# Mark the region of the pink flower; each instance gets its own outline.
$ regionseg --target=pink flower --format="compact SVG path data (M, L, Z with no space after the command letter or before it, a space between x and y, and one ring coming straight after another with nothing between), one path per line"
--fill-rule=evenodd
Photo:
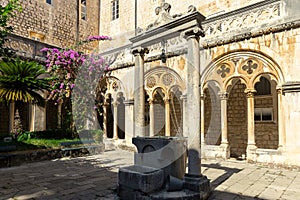
M60 85L60 89L63 89L64 85L64 83L61 83Z
M46 48L43 48L39 51L42 52L47 52L49 49L45 47Z

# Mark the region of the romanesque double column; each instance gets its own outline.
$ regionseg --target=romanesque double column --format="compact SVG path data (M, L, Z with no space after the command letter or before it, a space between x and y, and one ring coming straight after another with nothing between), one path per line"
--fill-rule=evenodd
M149 52L148 51L147 49L141 48L137 48L132 50L132 54L133 54L135 58L134 75L134 120L135 126L134 133L135 131L135 136L142 136L140 137L146 136L145 125L145 101L144 80L144 55Z

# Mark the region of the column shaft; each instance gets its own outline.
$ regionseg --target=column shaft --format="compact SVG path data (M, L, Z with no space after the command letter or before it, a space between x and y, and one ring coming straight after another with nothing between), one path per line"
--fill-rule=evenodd
M171 136L170 129L170 100L171 99L167 98L165 100L165 136Z
M247 112L248 118L247 116L248 124L248 128L247 126L248 132L248 146L250 145L255 146L255 132L254 115L254 93L252 92L247 92Z
M149 102L149 107L150 123L150 132L149 130L150 134L150 137L155 135L155 120L154 116L155 118L154 113L154 104L152 99L150 99Z
M113 105L114 112L113 114L114 122L113 126L114 124L113 132L114 130L113 135L113 139L118 139L118 102L114 102Z
M201 105L200 109L201 113L200 121L201 131L200 129L201 135L201 145L204 145L205 143L205 123L204 125L205 121L205 96L203 95L201 95Z
M220 94L221 100L221 134L222 132L221 144L226 144L226 145L228 144L228 140L227 125L227 105L228 93L226 92Z
M35 105L34 104L30 104L30 131L34 131L35 129Z
M187 60L187 83L186 87L187 103L186 101L187 107L186 113L188 114L187 119L187 123L184 125L187 126L188 142L188 174L190 175L197 176L201 175L201 147L200 124L201 118L200 111L200 58L199 41L199 37L202 33L202 29L196 28L195 29L191 29L185 32L185 37L187 40L188 52L186 56Z
M142 136L142 137L146 135L145 126L145 102L144 81L144 54L148 52L147 49L139 48L132 50L132 54L133 53L135 57L134 78L134 99L135 103L134 106L134 110L135 134L138 136Z
M14 127L14 123L15 111L15 103L13 100L10 104L9 113L10 111L9 120L9 132L12 132Z
M105 102L103 105L103 138L105 138L106 140L107 136L107 109L108 103Z

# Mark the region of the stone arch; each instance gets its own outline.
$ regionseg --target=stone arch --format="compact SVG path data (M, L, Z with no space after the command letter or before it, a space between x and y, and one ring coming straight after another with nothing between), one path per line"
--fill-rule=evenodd
M153 68L146 72L145 75L145 89L150 98L153 98L154 92L157 88L161 88L165 92L165 96L169 97L169 94L171 90L174 85L178 86L182 92L185 90L185 85L182 79L179 74L172 69L171 69L167 67L159 66L154 68Z
M145 90L149 97L149 108L150 122L150 136L157 135L169 136L182 135L183 119L182 96L185 91L185 85L180 75L173 70L167 67L158 66L151 69L145 73Z
M127 94L125 90L125 88L123 84L118 78L113 76L109 76L108 78L107 76L106 82L107 88L106 95L109 94L111 94L113 99L117 99L119 94L122 93L125 99L126 99L126 94Z
M255 84L260 81L261 76L266 77L272 82L273 97L273 103L270 103L266 106L272 106L274 116L277 117L278 111L277 93L276 90L281 88L285 81L281 68L271 57L261 52L246 49L244 50L237 50L228 52L213 59L203 72L201 83L201 93L203 93L207 90L209 83L214 82L220 89L221 101L221 117L227 121L221 120L221 127L226 126L226 130L222 128L222 138L221 144L223 144L222 148L230 148L230 155L238 157L246 155L249 145L253 145L259 148L267 148L276 149L280 144L278 146L278 139L279 135L284 133L279 133L279 122L272 123L268 129L274 132L271 134L267 133L252 117L256 111L256 105L258 105L255 95ZM275 138L275 141L271 144L266 144L261 141L269 141L265 138ZM204 101L204 110L206 107L207 102ZM268 101L272 102L272 99ZM259 105L263 107L264 105Z
M227 87L231 84L230 82L233 78L237 77L241 78L248 88L252 89L255 80L258 75L263 74L270 74L277 83L278 87L281 87L284 82L284 77L281 69L279 65L274 60L264 53L250 50L235 50L219 56L211 61L204 72L203 72L201 84L202 88L206 85L209 80L215 80L221 86L223 91L226 91Z

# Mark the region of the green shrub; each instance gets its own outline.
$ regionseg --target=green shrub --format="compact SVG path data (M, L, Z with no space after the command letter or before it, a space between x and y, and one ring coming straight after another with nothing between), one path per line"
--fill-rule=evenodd
M29 132L25 132L18 137L18 141L20 137L20 140L24 139L26 140L31 138L34 139L73 139L78 138L78 134L75 132L69 129L48 129L50 130L41 131Z

